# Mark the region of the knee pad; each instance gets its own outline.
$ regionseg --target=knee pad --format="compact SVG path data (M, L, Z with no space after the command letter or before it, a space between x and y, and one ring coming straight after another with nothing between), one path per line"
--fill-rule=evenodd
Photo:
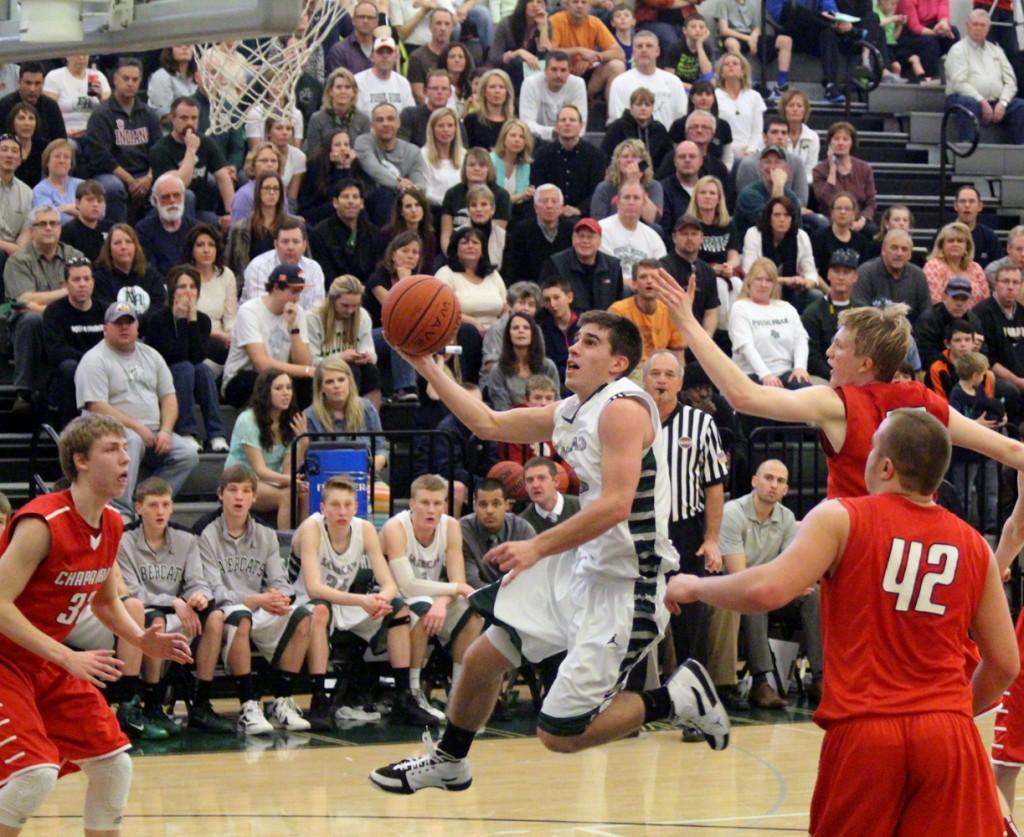
M404 616L395 618L390 621L388 626L388 630L399 627L409 625L411 621L409 614Z
M12 776L0 789L0 825L18 829L22 828L54 788L58 779L58 769L52 765L40 765Z
M79 765L88 778L83 821L86 830L110 831L120 829L132 779L132 766L130 757L123 752L113 756L83 763Z

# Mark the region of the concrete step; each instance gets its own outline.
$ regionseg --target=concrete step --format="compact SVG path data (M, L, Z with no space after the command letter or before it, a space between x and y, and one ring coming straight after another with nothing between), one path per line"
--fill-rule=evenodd
M941 113L944 107L945 91L943 86L933 86L883 84L869 94L868 105L871 113L880 113L933 112Z
M941 140L941 132L942 112L925 112L915 107L904 112L909 122L909 130L910 142L917 144L938 145ZM999 144L1007 141L1008 136L1004 128L989 126L981 126L981 144ZM950 139L954 141L958 139L955 118L948 127L950 133Z

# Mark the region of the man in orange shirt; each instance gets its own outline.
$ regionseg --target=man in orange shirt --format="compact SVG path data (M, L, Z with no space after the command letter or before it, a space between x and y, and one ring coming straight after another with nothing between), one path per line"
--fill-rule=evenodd
M864 473L870 496L826 501L804 519L792 544L773 562L725 577L675 576L669 583L665 598L670 609L697 600L739 612L772 610L821 580L825 668L824 695L814 720L826 730L811 809L811 835L915 834L1004 835L1005 824L973 714L992 705L1020 669L1020 660L995 558L981 536L967 524L931 502L951 459L949 433L936 418L921 410L897 410L889 415L875 433ZM969 629L982 655L969 683L962 653Z
M571 72L584 78L587 82L589 99L592 99L605 90L614 78L625 71L624 52L603 22L590 14L591 0L564 0L565 10L552 15L550 20L552 49L565 51L570 57Z
M608 310L628 319L636 325L640 331L643 343L643 362L655 351L661 349L671 349L684 364L685 339L672 322L666 304L657 299L656 280L661 264L655 259L644 259L636 264L633 281L634 295L613 303Z

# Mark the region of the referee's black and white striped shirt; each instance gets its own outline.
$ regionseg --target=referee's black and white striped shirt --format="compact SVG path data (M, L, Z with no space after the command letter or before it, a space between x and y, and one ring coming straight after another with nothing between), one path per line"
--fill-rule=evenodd
M693 518L704 511L705 487L722 483L728 474L727 457L723 450L718 432L711 414L681 403L662 424L662 437L669 469L671 490L671 522Z

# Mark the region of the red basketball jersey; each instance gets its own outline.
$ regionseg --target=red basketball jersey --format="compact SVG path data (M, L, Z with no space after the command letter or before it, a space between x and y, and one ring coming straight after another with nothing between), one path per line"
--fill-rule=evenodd
M972 695L963 659L968 630L982 595L991 551L980 535L966 523L938 506L923 507L895 494L840 499L850 516L849 539L835 574L821 580L821 622L826 678L824 697L814 717L821 727L840 719L933 712L958 712L971 717Z
M864 479L864 468L871 448L872 436L890 411L907 408L924 408L948 427L949 403L917 382L900 382L838 387L834 391L843 400L846 411L846 435L841 451L834 451L824 433L820 434L821 444L828 461L827 497L831 498L846 497L858 497L868 494Z
M49 527L51 543L48 555L38 567L15 603L24 616L37 628L55 640L62 641L70 633L82 612L107 579L115 560L123 528L121 517L112 507L104 507L100 529L93 529L81 516L75 507L70 492L66 490L36 498L20 509L0 539L0 556L4 556L14 531L21 520L29 516L41 518ZM0 634L0 657L37 669L41 659Z

